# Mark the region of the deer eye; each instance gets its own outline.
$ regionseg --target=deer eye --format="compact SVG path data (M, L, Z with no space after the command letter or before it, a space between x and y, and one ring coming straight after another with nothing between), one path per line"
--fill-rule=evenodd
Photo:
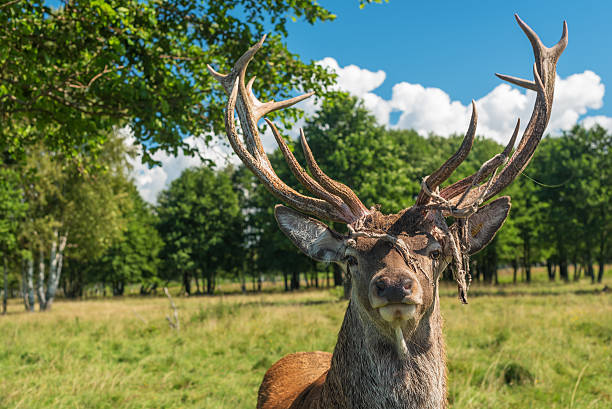
M429 256L434 260L440 259L439 258L441 254L440 250L436 249L436 250L431 251Z

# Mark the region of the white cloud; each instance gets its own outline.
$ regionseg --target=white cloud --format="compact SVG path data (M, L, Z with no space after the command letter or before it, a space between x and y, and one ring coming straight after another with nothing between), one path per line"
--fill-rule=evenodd
M604 116L592 116L586 117L580 123L587 128L591 128L597 124L604 128L609 132L612 132L612 118Z
M582 115L586 114L588 109L598 109L602 107L605 90L605 86L601 83L601 79L598 75L588 70L580 74L574 74L564 79L558 78L557 85L555 91L555 97L549 129L558 130L564 130L569 129L574 126Z
M444 136L465 133L471 114L471 107L451 98L444 90L437 88L426 88L419 84L401 82L392 86L392 97L388 101L373 92L386 80L386 73L381 70L375 72L353 65L341 67L334 58L326 57L318 63L338 73L336 89L346 91L362 99L366 108L372 112L380 124L398 129L414 129L423 135L433 133ZM563 78L557 77L554 106L547 132L555 133L572 128L582 117L582 122L586 127L598 123L612 131L612 118L604 116L583 117L591 109L602 108L605 87L598 75L589 70ZM476 100L479 119L477 133L503 143L507 142L514 128L517 118L521 118L521 128L525 127L531 115L535 98L534 92L513 87L506 83L502 83ZM133 163L134 169L133 176L143 197L151 203L155 203L158 193L188 167L201 165L199 158L180 154L175 157L159 151L154 156L163 166L150 169L137 160ZM238 159L225 144L218 141L207 147L201 139L190 137L185 140L189 145L197 148L205 156L222 166L228 162L237 163ZM314 114L321 104L311 98L296 105L308 115ZM262 136L262 142L267 153L277 148L269 129ZM304 124L301 119L289 133L296 138L299 127ZM400 114L397 123L390 124L390 114L395 111Z
M335 89L348 92L362 99L366 108L370 110L381 124L387 124L389 120L389 116L391 108L388 102L372 92L382 84L386 77L386 73L381 70L374 72L359 67L355 65L349 65L343 68L339 66L336 60L330 57L327 57L317 63L322 66L335 71L338 75Z
M460 134L466 131L471 113L471 107L451 98L445 91L438 88L426 88L419 84L400 82L393 86L391 100L385 100L372 92L384 82L385 75L383 71L374 72L351 65L342 68L332 57L327 57L319 63L336 71L338 75L338 88L364 99L366 107L372 112L381 124L400 129L414 129L424 136L430 133L446 136L456 133ZM501 83L488 93L475 100L479 118L477 133L491 138L503 143L508 140L515 126L517 118L521 118L521 128L524 129L531 115L535 98L534 92L513 87L505 83ZM605 87L598 75L589 70L563 78L557 77L554 104L548 131L554 133L569 129L590 109L598 109L602 107ZM596 121L612 128L612 119L600 116L585 122ZM390 124L390 114L393 110L400 113L397 124Z
M153 159L160 162L162 166L156 166L152 168L141 162L142 149L138 146L136 158L128 160L132 167L131 175L143 199L150 203L155 204L159 193L163 190L187 168L202 165L199 156L187 156L181 152L175 156L159 151L152 155ZM220 141L216 141L207 147L203 139L192 136L184 140L190 147L195 148L200 152L203 158L212 160L219 166L224 166L228 164L237 164L240 160L232 154L231 149ZM132 131L127 127L119 130L128 146L133 146L134 139Z

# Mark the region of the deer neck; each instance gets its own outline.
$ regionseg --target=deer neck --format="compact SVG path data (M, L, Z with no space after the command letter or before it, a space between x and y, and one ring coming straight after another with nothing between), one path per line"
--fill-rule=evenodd
M360 308L356 302L350 302L338 337L338 341L333 354L331 366L321 394L320 408L355 409L446 408L446 376L445 355L438 295L436 290L435 300L429 312L424 316L411 338L407 340L408 354L404 357L400 357L393 343L378 331Z

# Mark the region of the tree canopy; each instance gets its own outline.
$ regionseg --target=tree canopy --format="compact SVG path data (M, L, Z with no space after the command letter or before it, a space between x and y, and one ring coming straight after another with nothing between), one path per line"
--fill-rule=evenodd
M267 31L272 31L260 58L253 62L249 71L267 85L259 94L262 99L287 97L297 88L319 91L331 83L332 75L313 62L303 62L283 44L288 18L302 19L311 24L336 18L332 13L310 0L273 1L233 0L206 1L158 0L87 0L83 1L65 0L55 9L42 0L9 1L0 7L0 112L3 124L0 134L0 150L11 156L20 156L29 144L42 139L48 148L75 155L82 151L97 151L113 126L131 125L136 141L144 150L143 160L151 161L150 153L160 149L175 153L180 150L194 152L182 139L189 135L203 136L207 140L222 131L222 91L205 69L208 62L221 71L227 70L245 50L246 46L255 42ZM296 111L291 110L278 114L285 119L295 118Z
M191 278L206 280L206 292L210 293L214 292L215 276L219 270L231 271L236 266L242 247L242 214L239 206L238 195L231 182L231 169L219 173L204 167L185 170L180 177L172 182L169 188L160 195L158 209L159 220L158 229L164 240L164 245L160 255L164 261L165 279L181 279L187 293L191 292L190 284Z

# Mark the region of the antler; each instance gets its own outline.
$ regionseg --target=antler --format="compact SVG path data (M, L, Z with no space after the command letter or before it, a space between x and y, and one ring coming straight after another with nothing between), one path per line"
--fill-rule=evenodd
M255 76L245 85L246 68L255 54L262 46L266 35L261 40L241 56L229 74L225 75L217 72L208 64L207 69L222 85L229 96L226 108L225 123L226 132L231 146L241 160L260 180L269 191L282 201L300 211L324 219L350 224L370 213L352 190L342 183L333 180L319 169L301 130L302 146L313 177L309 175L300 165L289 149L273 123L266 119L292 172L301 184L317 197L305 196L291 188L280 179L274 171L262 145L257 125L258 121L268 113L291 106L313 95L314 91L283 101L262 103L253 95L252 88ZM235 111L237 111L245 141L237 132L235 122Z
M542 137L550 118L556 77L556 64L568 42L567 24L564 20L562 37L557 44L550 48L545 47L535 32L515 14L516 20L532 44L535 60L533 68L534 80L530 81L505 75L495 74L501 79L521 87L538 92L531 118L524 132L518 147L503 170L495 177L495 173L500 166L505 163L513 146L518 132L519 124L518 121L511 139L504 151L483 164L476 173L445 188L438 194L435 190L452 172L467 155L465 144L471 138L470 131L476 125L474 108L470 129L457 153L436 171L424 179L416 204L425 205L431 200L444 205L449 214L459 217L467 217L475 211L478 205L499 193L515 179L519 173L523 171L531 159ZM492 174L491 179L485 185L477 185ZM462 203L468 204L463 208L459 208ZM462 158L458 163L452 159Z
M425 178L424 178L422 188L417 198L415 205L424 205L429 201L430 197L429 191L433 191L435 189L449 177L452 173L463 161L469 153L472 147L475 135L477 123L477 112L475 102L472 100L472 114L468 130L461 145L455 154L450 158L437 170Z

